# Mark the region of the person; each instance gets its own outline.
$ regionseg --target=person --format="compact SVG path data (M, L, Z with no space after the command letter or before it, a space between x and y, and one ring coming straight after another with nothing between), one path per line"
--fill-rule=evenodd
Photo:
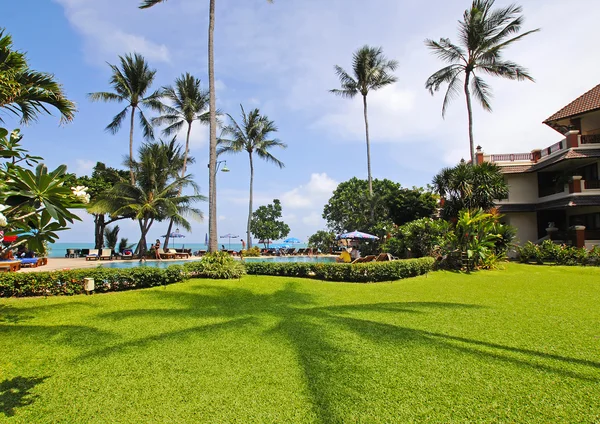
M18 246L18 248L16 256L19 258L25 258L27 253L27 251L25 247L26 246L22 244Z
M156 239L156 241L154 245L155 255L156 259L161 260L162 260L161 256L160 255L160 250L161 244L159 239Z
M224 251L226 250L224 244L221 246L221 250Z
M241 241L242 246L242 250L245 250L246 248L246 244L244 240L244 239L239 240Z
M352 248L350 255L353 261L359 258L360 258L360 250L359 252L358 248Z

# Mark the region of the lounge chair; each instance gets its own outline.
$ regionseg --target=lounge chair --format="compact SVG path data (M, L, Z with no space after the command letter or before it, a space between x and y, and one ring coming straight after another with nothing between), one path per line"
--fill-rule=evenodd
M21 269L21 262L17 260L0 260L0 271L9 272L15 272Z
M394 258L391 254L387 253L382 253L378 255L376 259L376 262L380 262L389 261L393 260Z
M160 258L168 259L172 259L176 258L176 254L174 253L168 252L161 248L158 251Z
M101 254L100 252L99 259L102 260L106 259L108 260L112 260L113 255L112 254L112 250L110 249L101 249Z
M205 255L208 252L205 250L198 250L195 254L195 256L201 257Z
M290 255L295 255L296 251L296 248L288 248L287 253L285 254Z
M88 255L86 255L86 261L93 260L98 260L99 258L99 250L97 249L90 249Z
M373 262L377 257L374 255L367 255L369 256L361 257L360 257L351 262L352 264L361 263Z
M176 258L187 258L190 256L187 252L179 251L175 250L177 249L169 249L169 253L174 253Z
M76 256L75 249L67 249L67 253L65 254L65 258L75 258Z
M298 249L298 250L296 254L299 255L305 255L306 253L305 254L306 249L305 248L302 248Z
M21 267L30 267L34 268L39 266L42 262L41 258L24 258L19 260L21 265Z
M125 260L126 259L133 259L133 254L132 250L128 249L124 249L121 253L121 259Z

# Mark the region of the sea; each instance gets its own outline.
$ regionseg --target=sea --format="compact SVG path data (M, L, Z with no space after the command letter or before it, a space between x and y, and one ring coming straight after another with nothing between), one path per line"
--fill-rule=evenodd
M49 245L49 258L58 258L65 257L68 249L90 249L94 248L94 243L71 243L60 242ZM175 240L175 242L169 241L169 248L179 248L192 249L193 253L199 250L207 250L207 246L203 243L183 243L179 240ZM226 250L233 250L238 251L242 249L241 243L219 243L220 250L224 246ZM280 242L275 242L269 246L272 247L283 246L299 248L305 248L307 245L303 243L295 244L287 244ZM252 246L256 246L263 248L263 244L256 243Z

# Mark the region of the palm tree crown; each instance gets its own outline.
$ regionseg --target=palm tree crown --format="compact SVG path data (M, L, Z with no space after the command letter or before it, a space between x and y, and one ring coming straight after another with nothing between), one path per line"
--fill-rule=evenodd
M367 150L367 157L369 192L370 196L373 196L370 151L369 129L367 109L367 96L370 91L379 89L396 82L398 78L391 73L398 68L398 62L394 60L388 60L384 55L381 47L371 47L366 45L356 51L353 55L352 67L353 75L351 75L341 67L336 64L334 68L341 84L341 89L332 89L330 92L345 98L352 98L360 93L363 98L363 105Z
M21 116L21 123L26 124L36 120L38 114L45 113L50 114L48 106L56 108L61 116L61 122L68 122L72 120L76 111L75 104L66 98L60 84L55 80L53 75L35 71L29 68L25 54L21 52L13 50L12 36L5 34L5 30L0 27L0 108L4 108L13 113Z
M425 43L439 59L450 64L431 75L427 80L425 85L432 95L444 84L448 84L442 107L442 115L445 116L449 102L459 94L461 85L463 85L466 98L469 117L469 128L471 159L474 165L474 142L472 132L471 92L486 111L491 111L490 99L492 95L490 86L477 74L480 73L519 81L528 80L533 81L527 70L519 65L502 57L504 50L513 43L532 33L540 30L536 29L517 35L520 31L524 20L521 7L513 4L499 9L492 9L495 0L473 0L471 8L465 11L458 32L460 45L454 44L447 38L442 38L438 41L427 39Z
M226 153L239 153L244 151L248 152L250 165L250 185L249 212L247 228L247 248L252 247L252 241L250 233L250 225L252 212L253 180L254 173L253 156L254 152L260 158L277 166L282 169L285 165L269 151L276 147L287 148L286 144L275 138L270 138L272 133L277 132L277 128L274 122L270 120L267 116L261 115L259 109L255 109L246 114L243 106L240 106L242 114L242 123L240 126L230 114L227 114L231 123L223 128L221 137L218 140L217 156ZM223 136L228 136L231 138L223 138Z
M160 91L155 91L148 95L145 94L150 90L156 74L156 70L150 68L144 57L139 54L120 56L120 69L117 65L108 64L113 71L109 82L114 92L101 92L89 93L88 96L91 101L126 103L126 107L114 117L112 121L107 125L106 130L114 134L118 132L127 114L129 108L131 108L130 125L130 157L133 157L133 138L134 120L136 109L138 109L138 118L143 131L143 137L150 140L154 139L154 132L152 126L144 114L142 107L149 107L155 110L161 110L160 97ZM132 184L134 181L134 174L131 169Z

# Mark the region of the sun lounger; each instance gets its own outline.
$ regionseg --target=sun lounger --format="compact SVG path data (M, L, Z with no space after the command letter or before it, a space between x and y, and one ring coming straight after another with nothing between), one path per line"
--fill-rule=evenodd
M172 259L176 258L176 254L174 253L168 252L161 248L158 251L160 257L166 259Z
M112 260L112 250L110 249L102 249L99 258L101 260Z
M93 260L98 260L99 258L99 250L97 249L90 249L89 253L90 254L86 255L86 261Z
M207 253L206 250L198 250L195 254L195 256L203 257L201 256L203 256Z
M21 269L21 262L17 260L0 260L0 271L9 272L15 272Z
M24 258L19 260L21 264L21 267L30 267L34 268L41 264L41 258Z
M376 258L376 256L374 255L369 255L367 256L358 258L351 262L352 264L361 263L365 263L374 261Z
M121 254L121 259L125 260L126 259L131 260L129 259L133 259L133 254L132 250L129 249L125 249Z
M389 261L393 260L394 258L391 254L387 253L382 253L378 255L376 259L376 262L380 262Z
M305 254L306 249L304 248L300 248L299 250L298 248L297 255L305 255L306 253Z
M176 258L187 258L190 256L187 252L179 251L175 250L177 249L169 249L169 253L174 253Z

